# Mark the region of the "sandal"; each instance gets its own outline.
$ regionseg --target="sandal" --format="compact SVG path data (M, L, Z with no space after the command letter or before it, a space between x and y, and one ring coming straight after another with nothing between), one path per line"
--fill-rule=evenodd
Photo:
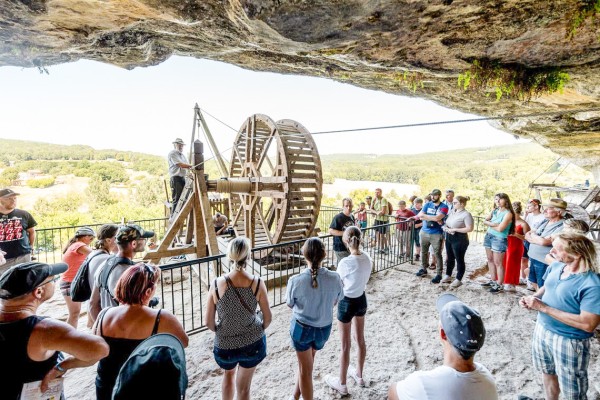
M367 387L363 378L358 376L356 368L354 366L350 365L348 368L348 376L354 380L358 386L363 387Z
M330 387L338 392L343 396L348 395L347 385L342 385L339 381L338 377L333 376L329 375L325 375L325 383Z

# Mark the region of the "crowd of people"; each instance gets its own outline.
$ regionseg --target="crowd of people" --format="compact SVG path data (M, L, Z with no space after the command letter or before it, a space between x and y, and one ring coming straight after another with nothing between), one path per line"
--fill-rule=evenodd
M160 398L182 398L187 384L184 349L189 340L181 324L171 312L153 307L161 270L154 265L133 262L134 255L143 250L154 233L134 224L101 226L96 232L88 227L78 228L63 250L63 263L49 264L31 261L31 244L35 236L35 221L29 213L16 209L16 192L6 188L0 191L0 214L19 221L0 261L4 268L0 280L0 350L16 365L0 378L8 399L18 399L30 382L38 382L41 391L52 387L67 370L97 364L96 397L102 399L121 398L136 380L132 378L144 363L160 359L155 368L171 368L173 382L168 395L156 390ZM291 309L289 333L298 364L296 383L289 400L313 399L313 370L317 352L325 346L332 331L335 305L340 342L339 373L323 378L326 385L342 395L348 395L348 378L361 387L369 385L364 372L367 349L365 336L368 301L365 290L373 268L373 255L388 256L394 248L402 255L414 253L421 266L415 275L425 278L433 268L432 284L447 284L451 291L462 286L466 271L465 256L475 221L467 209L469 198L447 190L434 189L423 199L416 197L399 201L395 211L379 188L354 211L352 198L343 198L341 212L334 217L329 228L336 258L335 271L321 266L328 253L320 237L307 238L301 250L307 267L287 282L286 303ZM524 216L521 202L512 202L506 193L497 193L492 210L483 222L488 227L484 240L490 278L482 284L493 293L516 290L517 285L526 285L532 293L519 299L521 307L539 312L532 340L532 363L542 376L546 399L584 399L589 385L587 372L590 356L590 339L600 323L600 279L596 248L585 235L590 228L582 220L566 219L568 204L558 197L542 204L537 198L527 202ZM230 240L227 252L231 271L211 282L205 311L207 328L215 332L213 355L216 363L223 369L222 399L250 399L253 373L267 355L266 331L272 319L265 282L245 271L251 255L249 241L242 237ZM474 360L487 335L480 313L453 295L444 294L436 301L440 320L439 336L443 351L443 365L431 371L418 371L389 386L388 399L498 399L496 384L488 368ZM68 310L67 323L37 315L38 307L53 296L57 280ZM89 283L88 320L91 334L77 329L81 308L81 282ZM171 352L146 354L149 340L164 344ZM349 363L352 341L358 347L356 365ZM373 238L367 232L369 215L373 221ZM219 229L227 226L227 218L221 218ZM367 241L372 252L363 250Z

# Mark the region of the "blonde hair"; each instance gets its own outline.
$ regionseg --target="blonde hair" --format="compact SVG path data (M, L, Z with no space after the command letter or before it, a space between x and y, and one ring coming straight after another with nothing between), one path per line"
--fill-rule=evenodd
M584 220L576 219L566 219L564 222L564 227L563 231L566 232L570 232L579 233L584 235L588 233L590 229L589 225Z
M577 256L581 257L580 263L583 263L585 272L591 271L595 273L600 273L600 269L598 268L597 255L596 249L592 241L583 234L572 232L562 232L556 236L556 239L561 240L564 246L564 251L571 256Z
M250 245L248 239L244 237L238 237L229 242L227 252L227 257L231 260L234 265L234 268L238 271L243 270L250 253Z
M471 199L470 198L469 196L459 196L461 195L457 196L456 195L455 200L456 200L461 204L464 206L466 206L467 202Z

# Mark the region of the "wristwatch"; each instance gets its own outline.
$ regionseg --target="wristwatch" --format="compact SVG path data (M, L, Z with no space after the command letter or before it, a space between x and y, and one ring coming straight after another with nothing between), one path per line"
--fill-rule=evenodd
M64 374L65 372L66 374L66 369L64 369L61 365L62 361L58 362L54 367L54 369L55 369Z

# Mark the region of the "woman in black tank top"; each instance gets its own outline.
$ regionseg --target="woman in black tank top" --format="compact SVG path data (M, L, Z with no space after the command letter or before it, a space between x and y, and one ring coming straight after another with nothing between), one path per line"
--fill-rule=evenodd
M146 338L159 332L173 334L187 347L188 337L179 321L169 312L164 310L153 311L148 305L156 290L156 286L160 276L160 269L153 265L140 263L130 267L121 277L116 285L115 296L119 302L119 306L105 309L100 313L93 329L94 334L102 337L108 344L110 348L109 356L101 360L98 365L96 383L97 400L111 399L112 391L121 367L136 347Z

